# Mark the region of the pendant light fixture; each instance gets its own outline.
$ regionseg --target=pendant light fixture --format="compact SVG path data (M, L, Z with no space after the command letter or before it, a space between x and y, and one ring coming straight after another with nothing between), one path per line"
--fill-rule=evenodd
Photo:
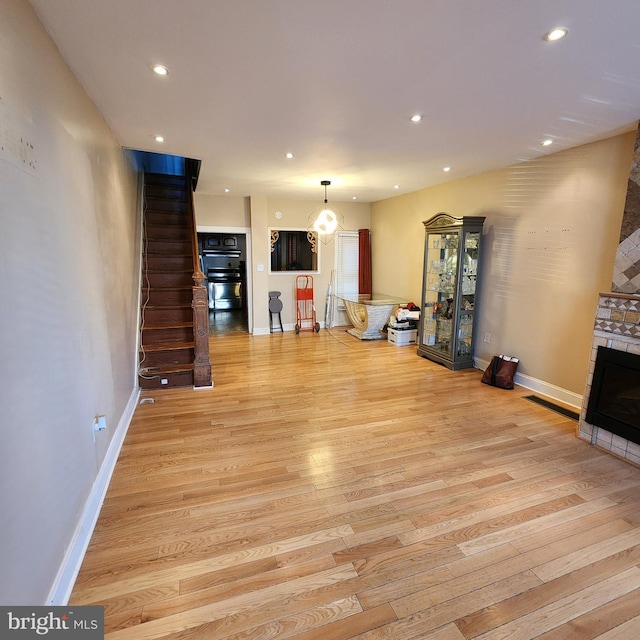
M329 242L337 231L342 230L341 224L344 220L343 216L333 206L329 208L327 196L327 187L331 185L330 180L322 180L320 184L324 187L324 204L320 208L315 210L309 217L309 225L307 231L315 233L321 240L325 244Z

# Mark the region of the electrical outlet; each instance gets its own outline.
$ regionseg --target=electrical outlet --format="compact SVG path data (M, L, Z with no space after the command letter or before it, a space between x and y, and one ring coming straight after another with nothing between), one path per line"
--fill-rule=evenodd
M167 385L168 383L168 379L161 379L161 384L163 385Z
M488 332L487 331L484 335L484 342L486 343L490 343L491 338L491 334Z
M97 415L94 419L92 426L92 432L93 442L96 443L96 433L106 430L106 415Z

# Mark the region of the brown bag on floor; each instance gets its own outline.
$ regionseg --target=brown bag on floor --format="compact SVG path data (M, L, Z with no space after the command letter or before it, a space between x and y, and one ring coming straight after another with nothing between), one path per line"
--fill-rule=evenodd
M514 389L514 378L517 368L519 359L501 355L499 356L493 356L492 360L487 368L484 372L481 381L483 383L505 389Z

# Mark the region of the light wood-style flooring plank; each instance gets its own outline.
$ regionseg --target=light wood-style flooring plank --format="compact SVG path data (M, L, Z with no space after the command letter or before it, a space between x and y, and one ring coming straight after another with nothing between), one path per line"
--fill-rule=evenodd
M576 438L574 421L524 399L527 389L501 390L480 383L481 372L472 369L453 372L417 356L413 346L399 347L383 341L360 341L338 330L253 336L239 333L210 336L215 387L210 390L175 389L144 393L155 401L137 407L70 602L105 606L106 640L348 640L497 640L501 638L552 640L622 640L640 637L640 469Z

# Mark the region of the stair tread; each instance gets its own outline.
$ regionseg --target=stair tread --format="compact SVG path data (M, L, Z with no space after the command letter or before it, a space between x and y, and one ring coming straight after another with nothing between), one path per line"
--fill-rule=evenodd
M191 250L190 252L191 245L190 241L174 241L176 240L168 241L159 239L147 238L147 255L170 257L182 257L191 256ZM155 244L160 242L176 244L179 243L182 251L171 250L168 252L166 248L161 251L162 247L155 246Z
M184 202L184 196L186 192L186 188L179 186L172 186L162 187L154 185L154 187L151 191L147 188L145 195L147 201L151 200L158 201L171 201Z
M163 343L151 345L143 345L140 351L149 352L170 351L188 349L192 349L196 346L194 342L184 342L180 343L176 342L169 343Z
M146 310L159 310L163 311L170 310L177 310L192 309L192 302L186 302L184 303L178 303L160 304L154 303L146 304L145 307Z
M180 364L162 365L146 367L142 366L139 370L139 374L144 375L146 374L153 375L160 373L170 373L187 372L193 370L193 363L187 363L185 364Z
M179 258L187 258L187 257L191 258L191 254L183 253L165 253L151 252L147 251L147 257L160 258L166 257Z
M166 216L175 215L188 220L188 210L183 205L182 199L175 198L177 199L163 199L165 203L165 206L160 205L160 202L152 203L147 203L145 210L145 216L151 215L161 215Z
M174 188L186 188L186 182L184 176L165 176L159 173L157 178L154 178L148 174L145 175L145 186L155 188L165 188L169 187Z
M167 189L163 189L157 193L149 193L147 190L146 196L146 200L159 201L177 202L182 203L184 202L184 195L187 191L183 188L177 187L170 187Z
M150 255L163 255L174 256L178 255L182 256L191 255L191 252L186 250L186 249L191 247L191 243L188 239L183 241L177 240L164 240L162 239L146 238L147 245L153 244L155 246L148 247L147 254ZM160 252L161 247L156 246L156 243L162 243L169 244L175 247L176 245L184 251L180 252L177 252L169 247L169 254L166 249Z
M149 268L145 269L143 266L142 277L143 275L142 290L152 290L160 288L164 290L169 289L191 289L193 285L192 282L193 272L193 268L185 269L178 268L174 269L165 269ZM164 276L177 276L179 275L185 278L183 282L174 282L174 284L161 285L157 285L151 282L151 280L145 280L145 276L155 276L159 277Z
M170 240L171 241L153 238L146 238L147 250L147 255L160 255L169 257L178 256L184 257L191 255L191 242L186 240L182 241ZM170 243L172 247L162 246ZM159 243L163 243L163 245L159 245Z
M184 224L182 220L178 221L172 222L167 222L163 221L161 222L147 221L146 224L147 229L152 228L155 230L160 229L175 231L176 229L181 230L190 230L190 226L188 224Z
M174 215L182 219L188 219L186 207L182 207L182 200L177 200L155 198L151 198L152 202L147 201L145 209L145 215L152 214L158 214L164 216L169 216ZM169 207L165 206L169 202L173 204ZM165 199L164 206L160 204ZM181 206L174 206L177 204Z
M153 323L145 323L143 327L144 330L158 330L165 329L182 328L186 328L193 327L193 322L186 321L184 322L175 322Z
M165 252L163 253L147 253L144 257L146 260L150 259L157 264L157 268L168 269L193 267L193 257L189 254L178 254Z
M147 212L145 222L147 227L151 226L155 227L159 226L169 228L190 228L189 222L186 216L182 216L181 212L169 211L162 211L160 212L151 212L152 216L150 220Z
M149 242L170 242L177 243L182 247L187 241L191 246L191 231L177 226L172 229L165 227L161 227L147 228L145 231L145 239Z
M143 285L142 288L143 291L156 290L161 290L165 292L170 291L178 291L191 290L193 285L184 285L177 285L165 286L153 285L151 286Z
M149 240L153 240L155 242L174 242L180 244L188 243L191 244L191 237L187 238L176 238L178 239L170 238L171 239L163 238L149 238ZM181 229L181 226L176 228Z
M186 191L184 187L176 186L171 186L164 188L158 187L158 193L150 193L147 188L146 199L149 200L171 201L184 202L184 195Z

